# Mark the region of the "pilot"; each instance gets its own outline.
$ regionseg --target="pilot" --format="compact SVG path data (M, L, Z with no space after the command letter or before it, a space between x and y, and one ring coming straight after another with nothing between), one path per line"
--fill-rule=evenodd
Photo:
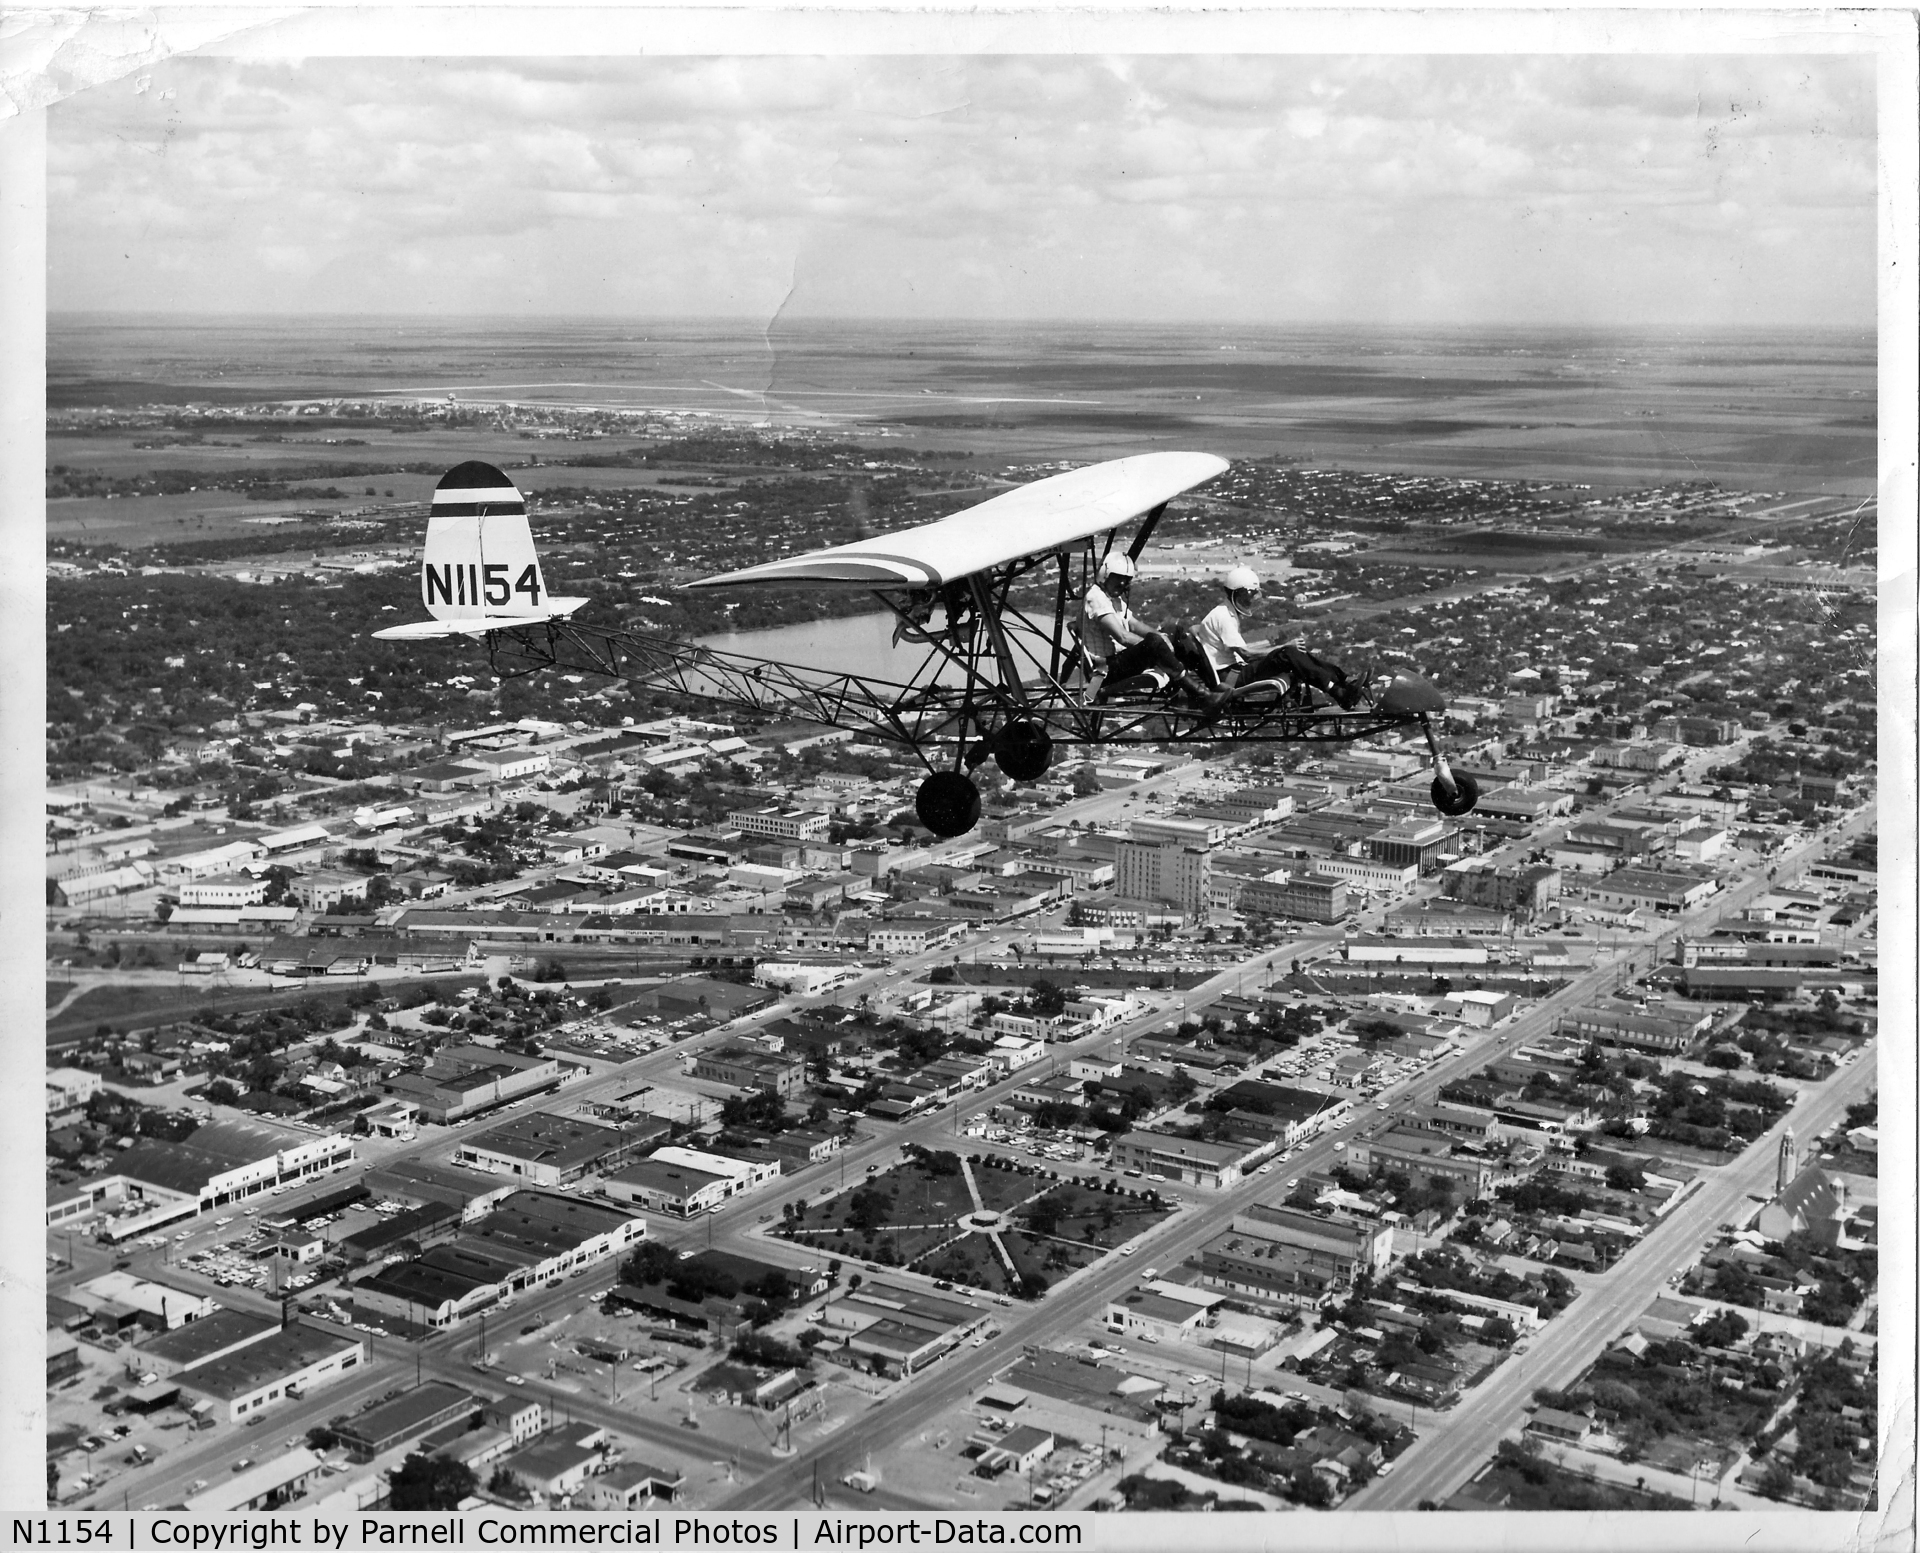
M1100 565L1098 582L1089 585L1082 601L1081 638L1091 659L1106 666L1106 675L1094 702L1104 701L1110 687L1152 669L1161 671L1194 702L1212 711L1226 699L1223 691L1209 685L1183 665L1168 636L1135 617L1128 598L1137 567L1132 558L1121 552L1107 556Z
M1352 711L1362 700L1362 685L1348 677L1344 670L1293 643L1282 644L1257 659L1243 637L1242 626L1261 598L1259 577L1252 569L1243 565L1228 569L1220 583L1225 597L1191 632L1192 649L1187 658L1188 664L1214 684L1228 686L1280 679L1296 684L1309 684L1326 695L1344 710Z

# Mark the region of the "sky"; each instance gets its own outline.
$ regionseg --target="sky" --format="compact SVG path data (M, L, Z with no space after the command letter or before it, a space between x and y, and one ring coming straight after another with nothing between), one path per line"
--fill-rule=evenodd
M50 311L1012 319L1870 327L1875 319L1876 157L1873 60L1829 55L1245 55L312 59L177 58L68 96L48 119L48 306Z

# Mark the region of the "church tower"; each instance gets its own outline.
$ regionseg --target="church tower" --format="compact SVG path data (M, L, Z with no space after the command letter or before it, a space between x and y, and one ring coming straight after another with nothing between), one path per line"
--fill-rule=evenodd
M1793 1130L1789 1126L1783 1133L1779 1150L1776 1186L1776 1196L1783 1194L1795 1176L1797 1171L1797 1148Z

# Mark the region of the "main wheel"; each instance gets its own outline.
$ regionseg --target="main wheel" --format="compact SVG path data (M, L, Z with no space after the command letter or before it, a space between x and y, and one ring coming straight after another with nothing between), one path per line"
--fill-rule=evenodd
M947 838L964 834L977 823L980 813L980 795L975 783L960 772L938 772L927 777L919 787L916 798L916 812L922 824L936 836Z
M1455 790L1450 792L1436 776L1430 787L1431 800L1438 811L1449 817L1461 817L1475 809L1480 792L1477 784L1472 777L1463 773L1454 773Z
M1005 775L1016 782L1031 782L1042 776L1051 764L1052 740L1042 725L1030 719L1017 719L1007 724L999 733L995 741L994 752L996 762Z

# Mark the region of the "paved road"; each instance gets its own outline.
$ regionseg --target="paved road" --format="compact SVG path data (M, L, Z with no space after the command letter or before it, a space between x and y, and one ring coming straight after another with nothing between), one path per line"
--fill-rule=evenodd
M1770 1191L1782 1127L1791 1125L1799 1137L1810 1138L1826 1130L1875 1082L1877 1043L1869 1043L1858 1060L1804 1095L1788 1115L1729 1164L1702 1176L1703 1184L1642 1239L1592 1290L1583 1293L1532 1341L1529 1352L1511 1359L1448 1414L1443 1427L1428 1434L1402 1455L1391 1478L1377 1479L1344 1506L1354 1510L1411 1510L1423 1500L1444 1500L1491 1454L1499 1439L1521 1425L1523 1407L1538 1387L1565 1389L1675 1276L1693 1264L1717 1227L1731 1217L1749 1193Z

